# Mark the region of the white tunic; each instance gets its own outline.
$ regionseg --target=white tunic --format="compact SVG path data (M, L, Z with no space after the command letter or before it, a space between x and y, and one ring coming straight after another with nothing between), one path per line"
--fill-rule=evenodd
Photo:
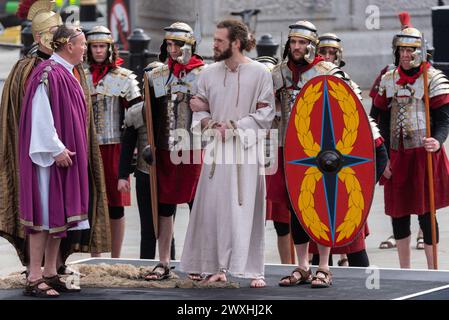
M42 83L37 88L32 101L32 114L31 135L29 155L33 163L36 164L38 179L38 185L39 189L43 222L43 230L49 230L49 196L50 174L50 167L55 162L54 158L65 150L65 146L60 140L54 126L54 120L52 114L48 93L46 85ZM73 76L73 70L74 66L55 53L49 58L63 65ZM88 220L84 220L75 227L68 230L80 230L89 229L89 224Z
M183 272L212 274L224 269L236 277L259 278L264 276L264 258L265 184L263 161L263 156L257 155L257 148L264 144L262 139L256 140L240 132L239 137L232 137L221 143L209 144L205 152L206 157L202 169L191 214L183 250L180 267ZM232 72L223 61L210 65L201 72L198 81L198 95L209 102L210 112L194 113L194 125L207 116L219 122L233 120L237 128L244 130L250 129L257 133L259 129L269 130L274 116L274 95L271 75L263 65L254 61L248 63L240 64L236 72ZM210 177L212 167L211 160L215 151L217 152L217 163L212 177ZM241 165L239 174L236 162L237 158L246 159ZM240 147L241 152L240 156L235 153L230 155L229 150ZM225 164L221 156L224 151L226 158L234 160ZM268 106L257 109L257 103L269 104ZM239 188L241 193L242 204L239 206ZM248 159L251 155L257 158Z

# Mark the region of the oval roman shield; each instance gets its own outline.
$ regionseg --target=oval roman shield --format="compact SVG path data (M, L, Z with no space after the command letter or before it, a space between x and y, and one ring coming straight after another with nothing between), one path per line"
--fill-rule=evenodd
M369 121L361 103L351 88L342 80L333 76L318 76L307 82L298 95L291 113L287 130L284 151L284 163L288 191L293 208L302 226L312 239L320 244L331 247L347 246L355 239L365 224L373 197L375 182L375 147Z

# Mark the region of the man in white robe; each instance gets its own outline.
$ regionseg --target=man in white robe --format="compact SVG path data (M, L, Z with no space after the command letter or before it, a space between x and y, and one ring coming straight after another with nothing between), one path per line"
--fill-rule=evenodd
M200 74L198 82L198 94L191 100L191 106L194 113L193 126L201 124L202 129L212 129L216 134L214 141L207 146L203 165L187 231L180 267L182 271L190 273L207 274L209 282L227 281L226 273L239 277L252 279L250 287L264 287L264 256L265 188L263 150L263 138L270 127L274 116L274 93L270 72L261 64L244 56L243 50L249 51L255 46L249 35L247 27L239 21L228 20L218 23L214 38L214 57L217 62L209 66Z

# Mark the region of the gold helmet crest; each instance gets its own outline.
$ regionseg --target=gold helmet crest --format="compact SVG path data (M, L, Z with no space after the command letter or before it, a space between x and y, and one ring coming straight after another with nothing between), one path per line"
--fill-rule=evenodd
M30 8L27 17L27 19L32 21L32 25L31 27L34 38L36 42L36 35L39 34L41 39L41 44L47 48L51 50L51 44L53 36L52 29L61 25L62 25L62 20L59 14L53 11L55 3L55 0L37 0Z

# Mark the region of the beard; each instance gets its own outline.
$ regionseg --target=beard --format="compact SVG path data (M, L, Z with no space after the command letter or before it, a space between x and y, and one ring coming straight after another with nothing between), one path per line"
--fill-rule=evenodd
M291 50L289 50L288 55L289 60L296 64L305 64L307 63L304 58L304 55L301 56L301 58L295 58L292 53Z
M230 44L227 49L224 51L220 53L214 52L214 58L215 62L217 62L225 60L231 57L232 57L232 49Z

